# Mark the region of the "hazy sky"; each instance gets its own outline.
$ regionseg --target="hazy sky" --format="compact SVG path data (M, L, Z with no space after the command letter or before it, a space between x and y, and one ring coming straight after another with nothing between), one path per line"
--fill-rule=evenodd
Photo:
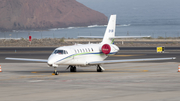
M91 8L95 10L97 10L101 12L106 14L110 13L114 14L112 13L129 13L133 12L142 13L148 14L146 13L158 13L163 14L164 12L165 16L167 14L177 15L175 16L180 15L180 0L76 0Z
M104 14L108 17L112 14L117 14L118 16L118 21L120 21L125 23L129 23L136 20L141 20L148 23L149 21L153 22L157 23L156 22L161 20L161 22L176 24L180 24L180 0L77 0L77 1L82 3L87 6ZM125 21L130 21L128 22L124 22ZM150 20L153 19L152 21Z

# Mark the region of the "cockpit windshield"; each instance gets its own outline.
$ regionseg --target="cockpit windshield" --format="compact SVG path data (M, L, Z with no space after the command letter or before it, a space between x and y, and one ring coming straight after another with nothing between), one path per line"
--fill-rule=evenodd
M67 54L69 53L65 50L56 50L52 53L55 54Z

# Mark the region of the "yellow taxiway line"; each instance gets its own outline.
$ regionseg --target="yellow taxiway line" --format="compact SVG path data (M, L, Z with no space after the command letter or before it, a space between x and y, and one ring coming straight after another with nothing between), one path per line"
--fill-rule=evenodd
M138 55L109 55L112 57L123 57L136 56L142 56L146 54L140 54Z

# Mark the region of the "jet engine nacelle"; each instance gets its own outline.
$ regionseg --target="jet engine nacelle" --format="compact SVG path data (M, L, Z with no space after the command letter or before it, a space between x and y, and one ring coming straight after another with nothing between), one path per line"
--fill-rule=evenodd
M105 44L101 47L101 51L105 54L109 54L111 51L111 46L109 44Z

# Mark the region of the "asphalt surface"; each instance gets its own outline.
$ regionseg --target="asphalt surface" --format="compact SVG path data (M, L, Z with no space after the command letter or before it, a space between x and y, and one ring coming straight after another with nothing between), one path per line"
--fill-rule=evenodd
M179 63L175 62L165 62L163 63L123 63L119 64L103 65L106 70L101 73L96 72L96 68L95 66L84 68L77 67L77 73L72 73L66 70L67 66L61 66L61 68L58 68L59 74L58 76L52 75L53 68L47 67L47 65L43 63L0 63L2 68L2 72L0 74L0 95L1 101L52 101L50 100L57 101L180 101L179 95L180 93L180 73L176 71L178 71L178 67Z
M171 57L176 57L177 59L172 61L177 62L179 62L180 60L180 47L166 47L165 49L165 53L156 53L156 47L120 47L120 50L115 56L111 56L106 59L109 60L124 59L128 59L145 58L154 58ZM39 47L41 48L33 47L35 48L32 47L28 48L0 48L0 62L3 63L24 63L24 61L17 61L5 60L6 57L23 58L41 59L48 59L49 55L52 53L55 48L56 47ZM166 61L152 61L155 62L168 62ZM34 62L30 62L28 63L33 63ZM25 62L27 63L29 62Z
M179 58L180 60L180 53L178 49L172 50L166 50L165 53L156 53L156 51L147 49L148 50L136 49L132 50L132 48L126 50L122 50L117 54L113 56L108 57L107 59L123 59L146 58L177 57L177 60L159 61L144 62L132 63L127 63L111 64L103 65L105 71L101 73L96 72L96 66L86 67L78 67L76 73L72 73L67 70L67 66L61 66L58 69L59 75L53 75L54 68L48 67L46 63L40 63L16 61L4 60L6 56L7 57L18 57L43 59L47 59L48 57L55 48L36 48L36 50L33 48L17 48L16 53L13 48L9 49L9 48L0 51L0 63L2 72L0 72L0 99L3 101L51 101L49 100L58 101L180 101L180 96L179 98L180 90L180 72L178 72L178 65L180 65Z

